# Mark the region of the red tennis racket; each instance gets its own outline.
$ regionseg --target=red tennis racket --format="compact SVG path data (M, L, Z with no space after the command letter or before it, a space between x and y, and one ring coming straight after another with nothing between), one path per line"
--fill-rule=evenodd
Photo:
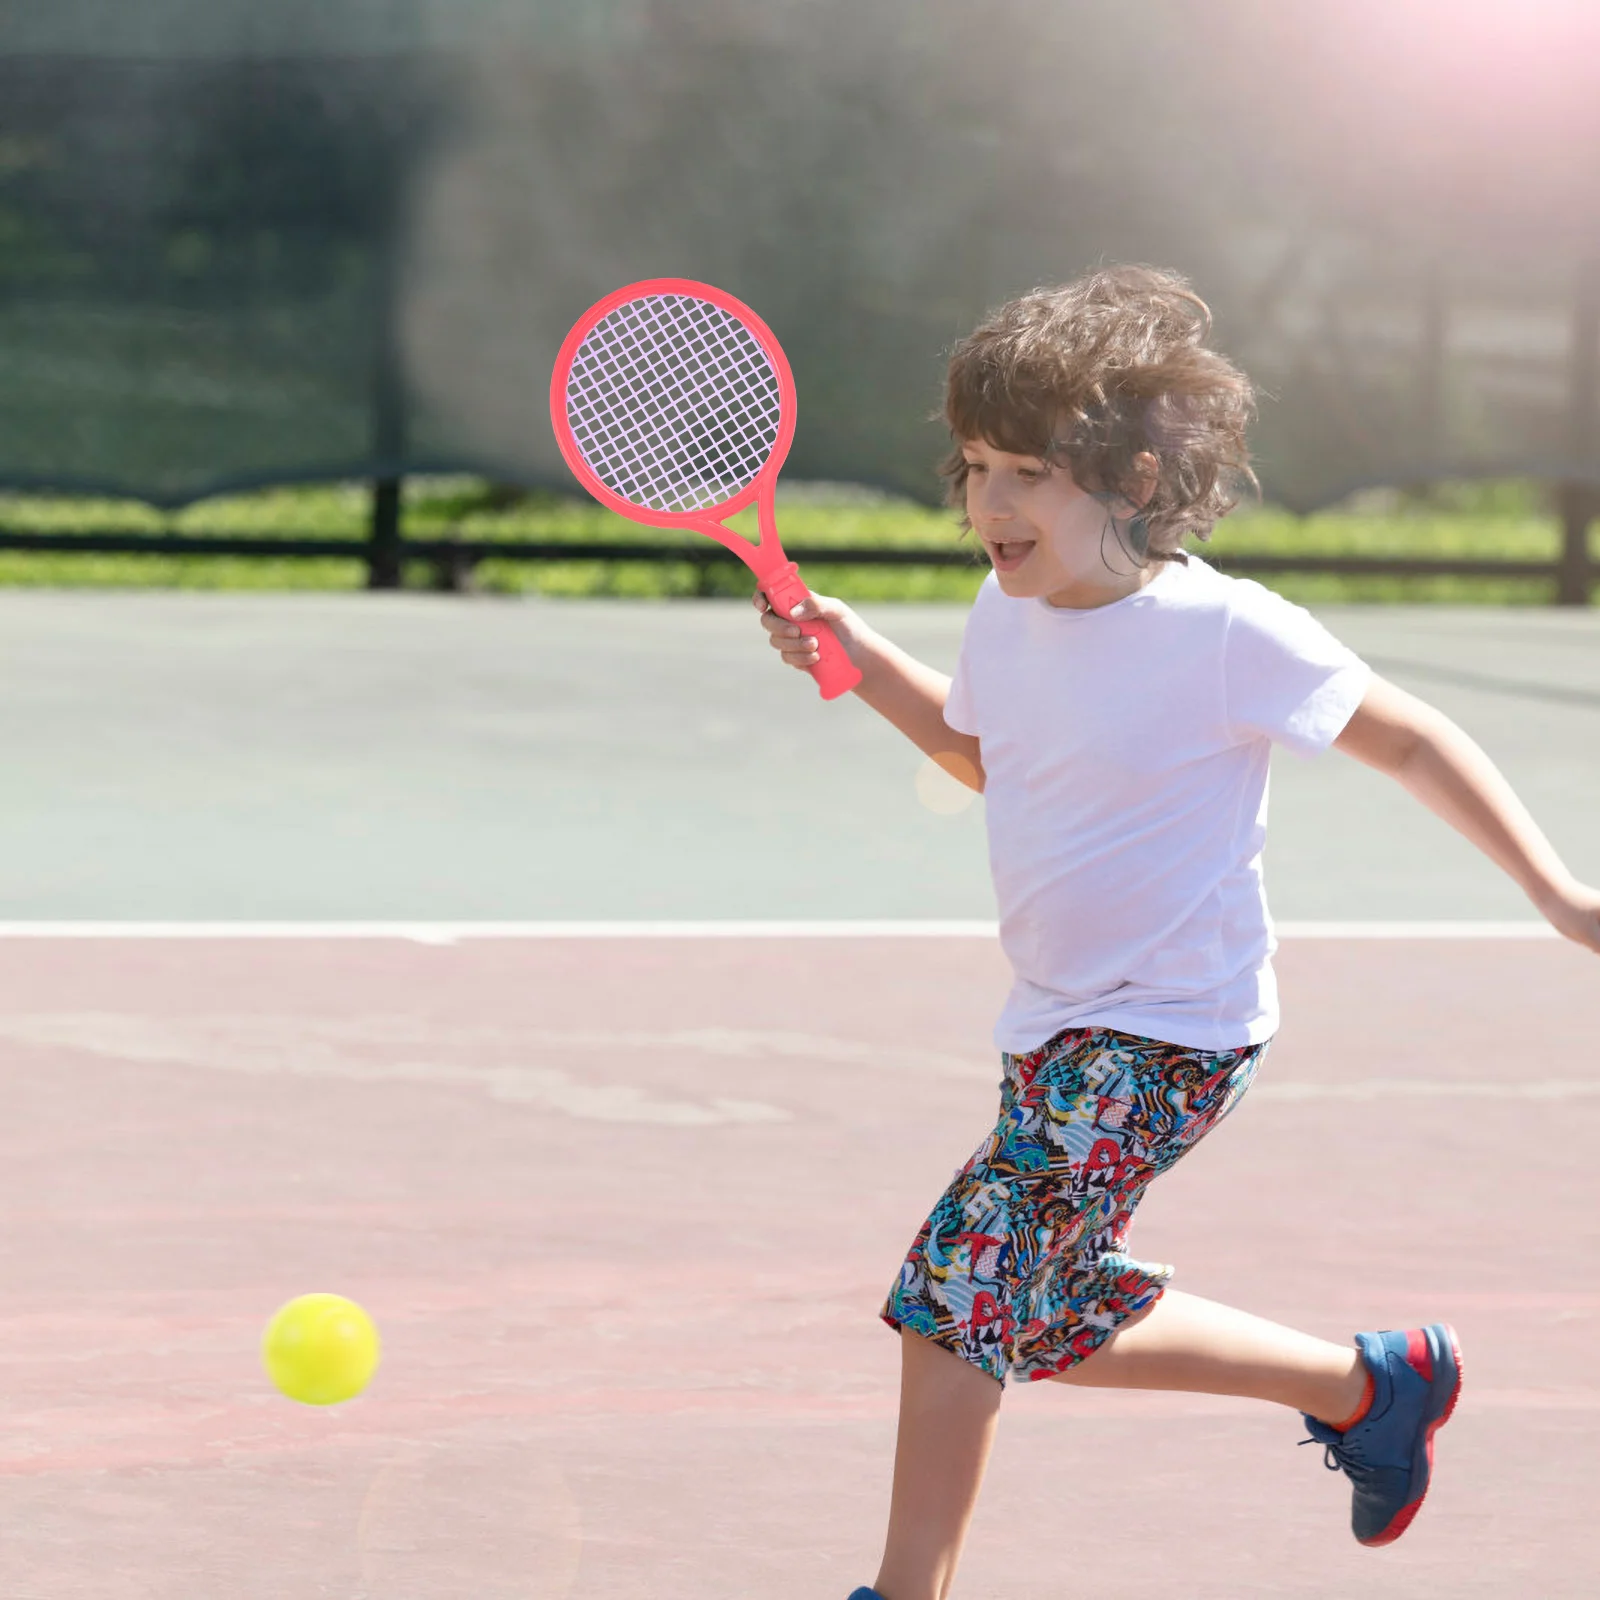
M596 303L576 322L560 350L551 382L551 422L564 459L586 489L602 504L635 520L662 527L689 528L718 540L748 565L774 610L785 618L810 592L781 548L774 515L774 487L794 435L796 391L787 359L773 333L750 308L722 290L690 280L656 279L625 286ZM862 680L832 629L816 620L802 625L818 642L818 663L810 669L826 701L844 694ZM756 546L723 524L754 501L760 536Z

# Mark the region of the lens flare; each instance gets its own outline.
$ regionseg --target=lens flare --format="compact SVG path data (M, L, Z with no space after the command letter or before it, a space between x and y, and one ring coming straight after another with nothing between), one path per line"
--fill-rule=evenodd
M953 752L942 752L937 756L924 761L915 777L915 790L921 804L936 815L953 816L966 811L979 796L971 785L977 782L976 767L965 758Z

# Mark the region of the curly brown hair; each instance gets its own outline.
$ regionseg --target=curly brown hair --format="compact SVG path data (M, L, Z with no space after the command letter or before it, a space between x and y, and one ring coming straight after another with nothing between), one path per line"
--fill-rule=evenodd
M1256 399L1250 379L1220 353L1204 346L1212 326L1211 311L1181 275L1144 265L1126 265L1097 270L1063 286L1036 289L999 307L954 347L949 361L943 414L955 446L940 466L948 503L962 509L963 537L972 530L964 511L967 470L962 444L981 438L997 449L1067 467L1078 487L1107 499L1123 496L1140 481L1133 459L1146 450L1158 461L1157 484L1136 518L1151 561L1184 560L1179 547L1189 533L1207 541L1216 522L1237 504L1245 487L1260 495L1245 436Z

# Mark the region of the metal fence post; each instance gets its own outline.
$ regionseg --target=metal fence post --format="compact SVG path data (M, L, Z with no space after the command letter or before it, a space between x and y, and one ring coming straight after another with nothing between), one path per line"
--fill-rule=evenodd
M387 192L375 245L371 374L371 448L377 477L373 480L367 580L368 590L399 589L403 580L402 512L403 472L409 442L406 383L400 352L398 276L398 240L393 193Z
M403 479L399 477L377 479L372 486L372 504L367 563L368 569L367 586L371 591L400 588L402 576L401 511Z

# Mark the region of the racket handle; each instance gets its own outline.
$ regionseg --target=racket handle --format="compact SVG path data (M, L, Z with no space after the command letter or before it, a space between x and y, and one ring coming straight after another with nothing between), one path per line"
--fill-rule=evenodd
M815 638L818 646L818 662L809 671L817 683L823 700L832 700L848 692L861 682L862 674L853 664L834 631L827 623L813 618L799 624L802 634ZM772 609L784 617L789 617L797 604L811 597L810 591L799 577L797 563L791 562L762 578L762 588Z
M832 628L824 622L814 621L802 626L802 632L814 634L818 643L818 663L808 670L818 684L823 700L833 700L854 689L862 681L862 673L850 660L848 654Z

